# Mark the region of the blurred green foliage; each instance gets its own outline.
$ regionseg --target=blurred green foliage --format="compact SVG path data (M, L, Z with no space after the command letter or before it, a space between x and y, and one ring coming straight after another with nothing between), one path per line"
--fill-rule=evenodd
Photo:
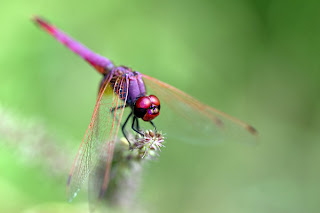
M106 1L92 0L88 2L55 0L45 1L33 1L3 0L0 7L0 106L19 118L39 119L54 136L69 144L72 159L89 123L95 102L100 75L83 61L36 27L29 19L35 14L42 16L95 51L109 58L119 65L126 65L178 87L206 103L248 122L256 127L261 134L258 146L228 143L210 147L204 147L178 143L169 138L159 162L149 164L143 176L142 187L136 198L148 212L221 212L225 213L242 212L318 212L319 208L320 116L320 28L319 1L265 1L238 0L216 1L149 1L145 0L131 1L112 0ZM11 140L2 137L0 136L0 212L73 212L86 211L85 207L80 208L76 203L66 204L64 190L67 173L57 178L46 172L51 170L41 163L42 159L25 160L18 148L27 143L16 143L10 147ZM84 193L78 200L85 202L86 197ZM8 121L2 120L1 129ZM63 163L71 167L72 161ZM40 148L34 145L31 152ZM25 122L19 128L24 128ZM61 142L61 147L67 145Z

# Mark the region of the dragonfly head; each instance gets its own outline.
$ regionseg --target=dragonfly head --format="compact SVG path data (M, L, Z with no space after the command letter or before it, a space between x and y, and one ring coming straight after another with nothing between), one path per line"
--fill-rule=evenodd
M134 115L138 117L138 118L142 118L145 121L150 121L159 115L160 109L160 103L159 99L155 96L153 95L149 95L151 96L145 96L138 98L134 105Z

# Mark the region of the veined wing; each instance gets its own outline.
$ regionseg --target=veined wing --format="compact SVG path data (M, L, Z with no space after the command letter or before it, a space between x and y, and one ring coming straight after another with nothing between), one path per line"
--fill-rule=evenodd
M84 137L77 154L70 172L67 184L67 195L70 202L77 194L84 181L86 180L88 176L96 167L98 162L103 159L106 163L105 173L103 175L103 182L101 183L100 190L97 194L96 198L101 198L108 186L109 176L115 142L126 103L128 91L128 77L120 77L116 79L113 89L110 85L110 81L113 76L111 75L106 79L104 84L100 89L99 94L92 117L90 124Z
M160 117L166 121L159 129L163 130L169 137L176 136L180 139L195 143L206 144L228 140L235 140L256 143L258 133L254 127L242 121L216 109L202 103L189 95L170 85L149 76L143 74L143 78L147 86L147 89L151 89L152 94L156 95L160 99L161 105L159 120L161 122Z
M57 40L64 45L87 61L90 64L98 71L103 74L106 73L111 70L114 66L112 62L108 59L100 55L95 53L63 32L39 17L35 16L33 20L43 29L50 34Z

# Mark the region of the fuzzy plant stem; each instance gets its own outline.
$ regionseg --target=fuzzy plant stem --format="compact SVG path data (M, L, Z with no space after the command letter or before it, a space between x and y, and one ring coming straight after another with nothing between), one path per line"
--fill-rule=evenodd
M0 107L0 148L11 149L25 165L42 167L42 171L48 174L54 179L60 182L61 178L67 177L74 156L75 150L69 145L71 140L61 138L49 131L44 123L34 119L27 119ZM107 191L104 198L105 203L109 206L120 208L130 208L134 202L134 195L138 188L144 163L157 157L163 146L164 138L161 132L156 133L150 130L144 131L144 136L130 134L130 139L133 143L133 150L129 150L128 142L124 139L117 139L112 164L110 175L110 179ZM101 169L96 169L91 177L100 179L104 177L104 171L105 159L100 159ZM90 182L94 183L100 180L91 181Z

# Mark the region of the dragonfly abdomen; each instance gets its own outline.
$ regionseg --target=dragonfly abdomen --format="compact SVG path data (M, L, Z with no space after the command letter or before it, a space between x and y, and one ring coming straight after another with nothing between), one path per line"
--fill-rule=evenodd
M80 43L69 36L62 31L47 22L39 17L35 16L37 17L34 17L34 21L42 28L47 32L53 36L54 38L67 47L72 51L81 57L85 60L91 65L99 72L103 74L105 74L114 68L114 66L112 62L108 59L92 51L85 46Z

